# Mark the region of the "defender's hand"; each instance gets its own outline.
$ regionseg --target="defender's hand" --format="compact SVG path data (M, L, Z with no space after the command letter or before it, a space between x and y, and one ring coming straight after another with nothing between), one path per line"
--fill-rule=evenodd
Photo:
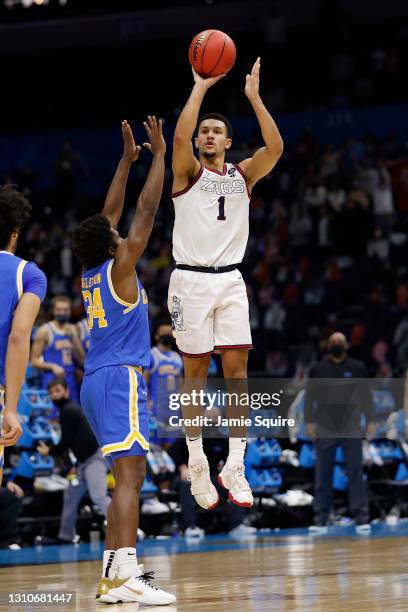
M200 75L192 68L193 75L195 83L201 87L206 91L212 86L224 77L226 76L226 74L222 74L218 76L205 78Z
M149 150L154 155L162 154L164 155L166 151L166 144L163 135L162 131L163 123L163 119L159 119L158 123L155 116L148 116L148 121L143 123L144 127L149 138L149 142L143 143L143 146Z
M15 412L8 412L6 407L3 414L3 428L0 439L0 445L8 447L9 446L14 446L20 437L22 433L22 428L18 417Z
M130 126L125 119L122 123L122 134L124 146L123 158L130 162L136 161L138 159L141 147L136 145L134 139L132 131Z
M259 96L260 69L260 62L262 58L258 57L252 68L251 74L247 74L246 76L245 93L249 100L256 100Z

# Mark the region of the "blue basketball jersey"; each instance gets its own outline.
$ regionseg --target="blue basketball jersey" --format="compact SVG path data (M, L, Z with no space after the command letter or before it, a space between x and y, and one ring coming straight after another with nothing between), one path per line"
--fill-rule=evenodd
M81 343L85 354L86 355L89 349L90 343L90 332L87 319L83 317L77 324L78 329Z
M43 353L44 361L54 363L63 367L67 376L75 373L76 365L75 367L73 352L73 347L71 339L63 330L59 330L52 322L46 324L49 338L49 342Z
M49 342L43 353L43 357L44 361L57 364L64 368L65 374L65 379L68 385L70 393L70 399L75 402L79 402L79 393L78 384L76 378L76 365L74 361L73 347L71 338L61 330L51 323L46 324L49 338ZM48 385L55 377L52 371L45 370L42 376L42 388L47 389Z
M136 303L132 304L121 299L115 292L111 276L111 272L114 260L110 259L100 266L84 272L82 278L82 293L90 331L90 347L85 360L85 373L89 374L102 367L119 365L138 366L148 368L150 363L150 336L148 320L148 302L146 294L135 272L135 277L138 284L138 297Z
M182 375L183 365L182 359L178 353L174 351L167 351L163 352L157 347L153 347L151 351L151 365L149 371L149 395L153 405L153 410L156 414L159 408L168 409L169 397L170 393L177 391L176 386L176 379Z
M0 253L0 274L2 289L0 292L0 385L5 385L5 364L8 341L13 319L14 312L19 300L23 293L23 283L22 278L23 270L27 262L9 252L4 251Z

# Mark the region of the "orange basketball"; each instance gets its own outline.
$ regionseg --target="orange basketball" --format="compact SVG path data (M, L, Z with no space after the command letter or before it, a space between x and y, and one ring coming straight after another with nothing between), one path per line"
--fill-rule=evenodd
M204 77L214 77L227 72L231 69L235 61L236 55L236 48L232 39L222 31L210 29L202 32L195 36L191 43L189 51L189 60L194 70Z

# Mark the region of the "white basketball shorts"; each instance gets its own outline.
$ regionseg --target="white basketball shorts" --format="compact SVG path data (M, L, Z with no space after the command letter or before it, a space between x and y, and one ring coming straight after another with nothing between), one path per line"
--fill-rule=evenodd
M209 355L215 350L234 348L252 348L252 341L249 320L249 307L245 283L238 269L223 273L205 273L185 270L175 269L171 276L168 297L168 306L172 320L173 334L180 352L187 357L197 357Z

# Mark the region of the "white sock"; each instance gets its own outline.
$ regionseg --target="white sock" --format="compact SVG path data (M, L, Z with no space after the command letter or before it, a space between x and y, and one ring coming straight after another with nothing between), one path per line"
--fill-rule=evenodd
M207 459L204 453L203 448L202 436L200 436L193 438L186 437L186 442L188 447L189 455L189 465L195 465L202 462L202 461Z
M238 464L236 463L242 464L244 460L245 451L247 442L246 438L237 438L233 437L229 439L229 453L227 461L231 463Z
M104 550L103 557L103 562L102 577L108 578L111 580L117 572L117 556L115 550Z
M141 572L137 560L136 549L132 547L124 547L117 550L118 573L119 579L129 578L132 576L140 576Z

